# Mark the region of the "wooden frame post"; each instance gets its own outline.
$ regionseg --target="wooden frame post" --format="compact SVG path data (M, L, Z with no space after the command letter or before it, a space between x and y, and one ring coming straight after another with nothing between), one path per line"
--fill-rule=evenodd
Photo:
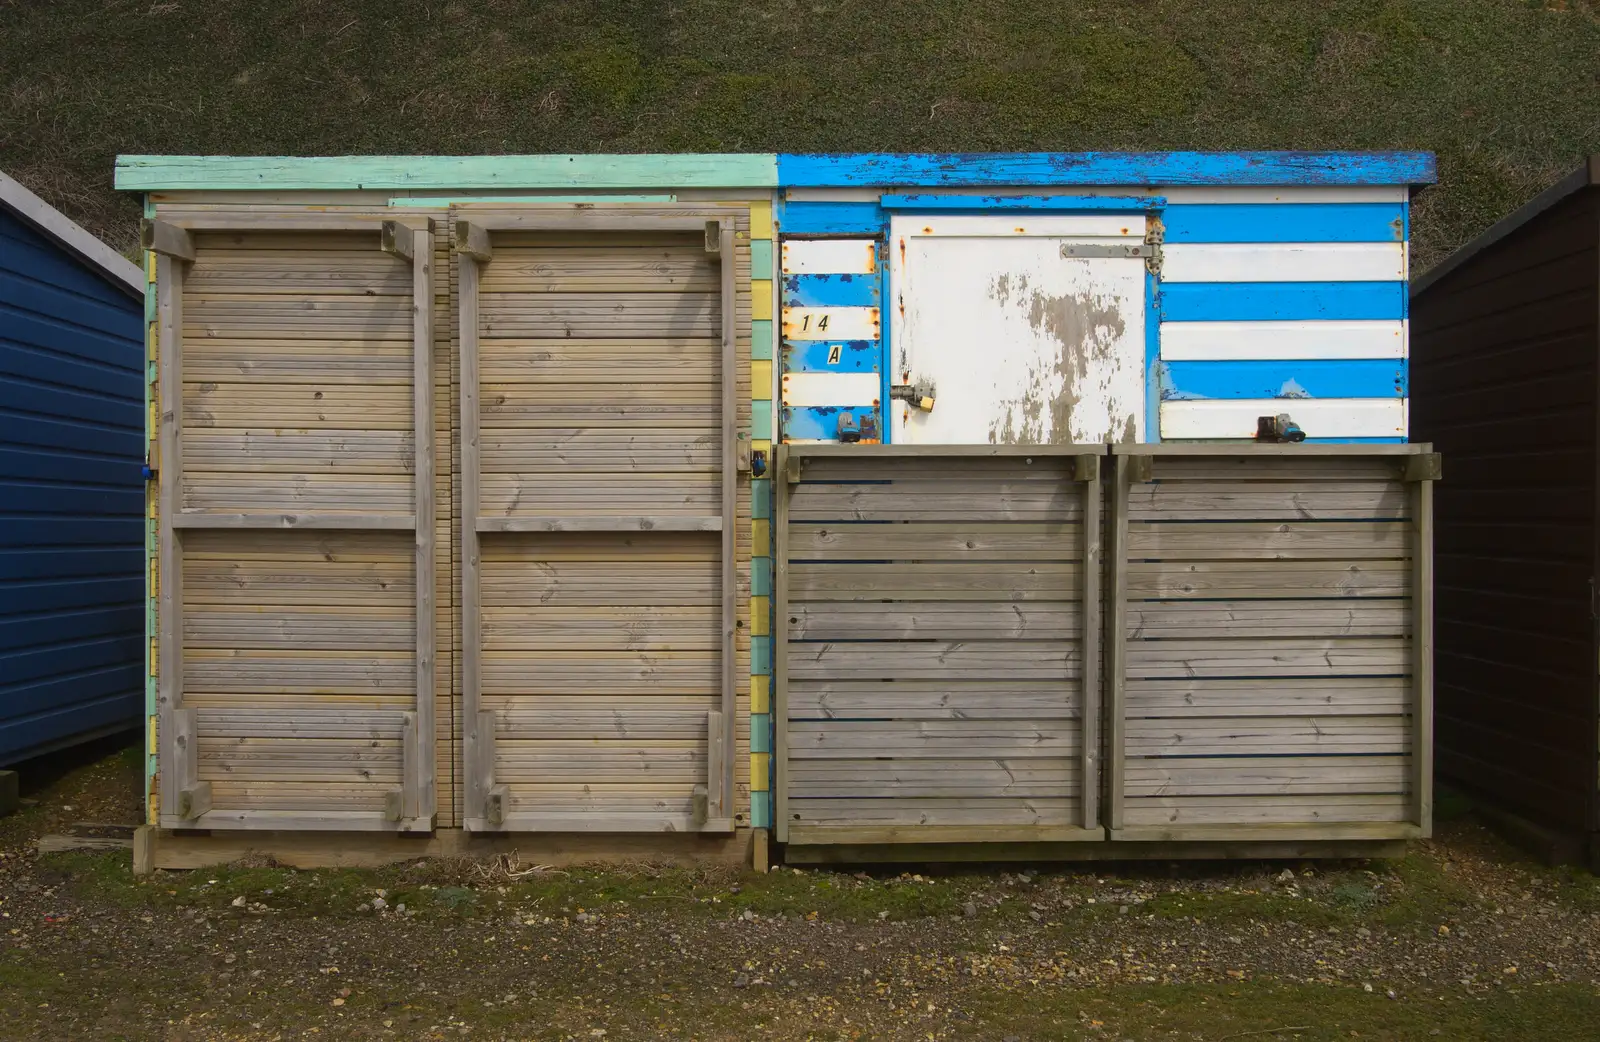
M493 715L481 711L481 667L482 655L479 516L480 502L480 471L479 300L480 266L491 256L487 233L480 227L457 220L453 233L458 267L458 298L460 355L461 505L462 718L464 725L464 823L469 830L496 827L502 822L490 821L490 790L493 786Z
M711 798L706 829L730 829L734 811L736 743L737 647L738 604L737 600L736 517L738 491L737 302L734 226L730 219L707 223L707 247L711 246L713 222L717 230L721 299L721 665L721 712L707 739L720 747L714 755L708 750L708 782Z
M1110 514L1109 580L1105 606L1106 617L1104 627L1107 703L1105 713L1107 724L1103 769L1105 796L1105 824L1111 831L1123 828L1126 755L1126 692L1127 650L1126 646L1128 523L1130 485L1135 481L1150 480L1151 462L1150 456L1114 455L1111 482L1112 502Z
M1439 456L1425 445L1424 454L1406 458L1405 477L1412 480L1412 649L1412 784L1414 818L1424 837L1431 836L1433 805L1434 569L1433 534L1434 530L1433 481L1440 477Z
M1072 480L1080 484L1083 498L1082 545L1080 708L1081 827L1092 829L1099 826L1100 694L1099 650L1101 630L1101 456L1081 455L1074 458Z
M801 460L792 454L791 446L780 443L774 447L773 486L773 586L774 624L772 628L774 685L771 709L774 731L772 754L775 766L774 790L772 795L774 830L778 842L788 842L789 816L787 811L788 777L788 681L787 654L789 634L789 503L792 483L798 483Z
M433 226L417 232L395 222L384 222L384 241L402 242L411 253L413 269L413 441L416 614L416 709L409 726L415 741L407 750L404 765L403 828L431 832L437 813L435 766L435 647L436 643L435 586L435 492L433 362Z

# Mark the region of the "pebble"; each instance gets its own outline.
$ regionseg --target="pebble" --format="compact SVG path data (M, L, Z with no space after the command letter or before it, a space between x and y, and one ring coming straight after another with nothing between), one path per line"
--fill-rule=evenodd
M742 913L741 918L745 921L752 921L755 917L754 913L749 909L745 909Z
M737 989L742 989L747 987L749 983L748 975L740 974L735 979L732 986Z
M240 908L245 907L247 903L246 898L242 895L235 898L231 903L231 907Z
M1295 873L1290 869L1284 869L1276 878L1279 883L1291 883L1295 881Z
M397 912L401 914L407 914L407 906L403 903L398 903L395 907Z
M965 917L970 918L975 917L978 912L977 906L974 902L968 901L962 905L962 913Z
M373 899L371 903L373 909L380 912L384 911L388 906L386 900L381 896Z
M372 908L370 903L364 902L358 906L357 911L363 913L371 912Z

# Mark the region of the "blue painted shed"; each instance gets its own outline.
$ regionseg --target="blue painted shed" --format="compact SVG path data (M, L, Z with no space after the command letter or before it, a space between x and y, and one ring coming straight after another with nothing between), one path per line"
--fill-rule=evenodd
M143 651L143 324L145 279L140 269L4 174L0 174L0 766L137 724L141 714Z

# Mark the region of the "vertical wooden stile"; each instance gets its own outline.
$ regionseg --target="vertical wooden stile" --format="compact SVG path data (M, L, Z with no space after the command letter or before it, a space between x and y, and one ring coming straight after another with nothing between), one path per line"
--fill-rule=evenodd
M414 310L413 407L414 412L413 459L415 485L416 705L413 733L415 738L404 765L407 781L404 815L413 828L431 829L437 810L435 764L435 655L436 633L435 600L435 493L433 391L433 237L431 228L413 234L413 306Z
M1434 571L1433 548L1433 485L1431 479L1413 482L1412 502L1413 575L1412 580L1413 637L1412 642L1412 740L1414 811L1416 821L1425 836L1431 835L1433 795L1433 630L1434 623L1433 594Z
M776 444L771 472L774 501L772 512L773 522L773 652L774 688L771 709L774 731L772 758L775 765L774 791L772 795L775 830L778 842L787 842L789 816L787 812L788 774L787 720L788 716L788 682L787 653L789 636L788 599L789 566L789 446Z
M484 735L485 715L480 712L481 658L482 639L479 577L480 545L478 526L480 476L479 471L479 260L471 254L457 252L460 334L461 514L462 717L464 729L464 817L468 827L483 827L487 813L487 791L492 769L492 735Z
M733 221L724 219L718 223L721 300L721 592L722 596L721 689L721 717L726 723L714 736L721 748L716 756L708 756L709 786L715 797L714 818L727 820L733 817L735 733L732 723L736 718L737 674L736 626L738 618L736 541L738 480L736 271Z
M1081 740L1081 775L1082 827L1092 829L1099 825L1099 777L1100 699L1099 682L1101 535L1101 473L1099 456L1080 456L1075 458L1074 479L1080 484L1083 503L1082 602L1080 696Z
M1106 713L1107 725L1103 771L1106 793L1106 827L1115 830L1123 826L1125 761L1127 652L1126 643L1128 519L1130 485L1141 469L1139 457L1121 455L1113 457L1115 465L1112 477L1111 544L1110 551L1111 569L1104 630L1106 668L1109 679Z
M179 792L196 778L193 752L177 739L177 713L181 710L183 695L182 670L182 562L180 537L174 523L181 501L182 362L181 354L183 262L162 252L157 257L159 395L160 399L158 482L159 539L158 558L158 728L162 750L159 786L162 814L177 815Z

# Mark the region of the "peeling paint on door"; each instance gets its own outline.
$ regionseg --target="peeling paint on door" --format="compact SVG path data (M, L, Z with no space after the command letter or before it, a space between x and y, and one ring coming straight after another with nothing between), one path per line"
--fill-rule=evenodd
M1114 244L1124 240L1121 236L1074 235L1071 228L1052 227L1049 235L1020 235L1000 217L993 236L967 233L959 237L893 232L897 244L891 276L900 319L894 333L902 383L930 383L938 387L937 407L929 413L897 406L893 411L895 441L915 443L1056 444L1140 440L1144 417L1144 264L1138 258L1062 256L1062 243Z

